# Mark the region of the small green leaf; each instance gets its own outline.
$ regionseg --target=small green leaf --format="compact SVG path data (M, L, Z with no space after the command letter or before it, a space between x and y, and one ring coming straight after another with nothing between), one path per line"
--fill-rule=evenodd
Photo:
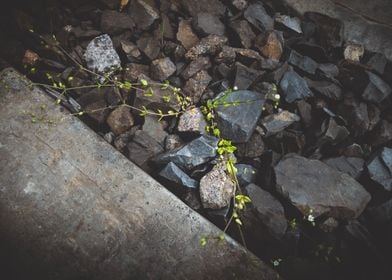
M141 79L140 82L142 86L143 87L147 87L148 85L148 84L147 80L143 79Z

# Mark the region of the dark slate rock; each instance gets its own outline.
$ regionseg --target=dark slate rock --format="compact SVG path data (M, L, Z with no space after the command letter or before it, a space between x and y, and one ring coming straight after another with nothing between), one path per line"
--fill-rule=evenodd
M221 132L223 138L228 139L236 143L240 143L247 142L252 135L256 127L257 122L261 114L264 103L264 99L262 95L254 91L242 90L235 91L227 95L221 94L215 99L222 105L219 106L215 109L217 125ZM223 106L223 102L233 105Z
M376 207L370 208L369 211L369 215L373 221L374 221L379 224L386 224L391 222L392 220L392 199L391 199Z
M343 43L343 26L342 22L337 19L332 18L326 15L314 12L308 12L304 15L306 17L316 24L318 37L319 39L319 44L326 49L334 48L337 47L341 47Z
M209 12L208 13L202 12L204 13L200 13L194 18L193 23L195 30L201 33L201 35L208 35L212 34L219 35L224 35L225 31L225 27L223 23L220 21L218 17L214 15Z
M179 1L188 14L189 14L193 17L198 16L196 15L203 12L208 13L212 13L210 14L221 16L225 14L226 8L219 0L181 0Z
M138 0L132 0L129 6L129 11L128 11L130 15L134 21L138 30L147 30L151 27L154 22L160 18L159 13L152 1Z
M250 138L246 143L240 143L235 146L237 147L236 154L237 156L245 158L252 158L261 156L264 153L265 147L262 137L259 133L255 131Z
M164 178L174 183L190 188L197 188L199 183L190 177L176 165L172 162L170 162L160 171L159 175Z
M132 18L129 14L125 13L121 13L116 11L110 10L106 10L102 13L101 20L101 28L102 32L106 33L111 35L120 33L126 30L133 30L135 26L135 24ZM79 37L83 37L81 36L76 36Z
M202 207L198 191L193 189L188 189L181 197L181 198L188 206L194 210L200 210Z
M317 217L324 214L329 217L333 217L339 219L354 219L360 215L370 200L370 194L354 179L345 173L340 172L318 160L312 160L297 155L283 159L275 166L276 186L278 192L285 197L304 215L308 215L311 208L312 210L312 216Z
M292 65L312 75L314 75L315 74L318 67L318 63L309 57L305 56L304 56L300 54L294 50L292 50L288 59L288 62Z
M298 33L302 34L301 22L299 18L295 17L291 17L286 15L276 14L275 17L275 22L280 24L289 29Z
M392 91L391 87L378 76L375 74L371 72L367 71L367 73L369 77L369 83L367 87L365 89L362 95L362 97L364 100L376 103L380 103L384 100L389 96L391 95Z
M372 132L370 138L371 136L371 144L375 146L379 146L385 144L390 141L392 140L392 123L385 120L382 120L379 124Z
M168 57L157 59L153 61L152 60L151 69L152 78L158 81L163 81L167 79L173 74L175 73L176 69L176 67L169 57Z
M160 41L157 37L153 36L144 36L146 37L142 37L136 42L139 49L151 60L153 60L157 58L159 54L161 49L160 45Z
M247 185L255 182L256 180L257 173L257 169L252 166L253 165L243 164L236 164L235 166L237 169L237 173L236 175L240 186L243 187L247 186Z
M159 164L166 164L172 162L179 166L181 169L191 170L200 165L206 163L212 159L216 156L216 151L219 140L218 138L206 135L203 135L191 141L191 142L177 148L164 153L155 157L154 161Z
M253 83L255 81L261 76L265 73L262 71L250 68L238 62L236 62L235 67L236 65L235 79L234 84L238 89L243 90L248 89Z
M323 162L339 171L346 173L351 176L355 179L359 179L360 176L363 170L364 165L364 161L362 158L354 157L349 157L342 156L335 158L331 158L323 160Z
M176 134L170 134L168 135L167 135L164 141L165 151L173 150L183 145L184 143L180 137Z
M284 99L289 103L295 102L293 101L298 100L304 99L308 97L312 97L313 95L312 91L309 88L307 84L305 79L304 79L300 76L290 67L289 68L289 69L284 75L280 82L280 86L284 94Z
M337 77L339 74L339 69L335 64L329 63L323 63L318 65L318 70L326 76L326 77L330 78Z
M373 54L366 63L367 67L368 66L374 71L381 75L383 75L384 74L387 63L388 62L385 56L385 55L378 53Z
M250 5L249 5L247 9L245 10L244 15L245 19L255 27L261 31L269 30L273 30L274 28L274 21L272 17L268 15L268 14L261 3L254 3Z
M322 138L322 141L329 142L336 144L342 141L347 138L350 133L349 132L346 127L337 124L337 123L333 118L329 118L331 119L325 121L322 125L322 126L321 130L324 131Z
M343 98L343 94L342 89L340 86L333 82L327 80L317 81L313 81L309 79L306 80L308 85L313 91L333 100L340 100Z
M190 60L193 60L197 58L202 55L214 54L221 50L223 46L227 43L228 39L226 37L217 35L210 35L200 40L196 45L191 48L186 52L185 57Z
M274 135L282 131L286 128L290 126L292 123L300 121L300 117L297 115L285 110L283 110L279 112L279 113L266 116L261 121L261 125L263 126L265 134L263 135L266 137L270 137L268 136Z
M303 100L301 100L297 102L297 105L298 111L302 121L305 125L307 127L311 126L312 122L312 107L310 104Z
M253 211L257 218L268 230L272 236L278 239L281 239L285 233L287 228L287 220L285 216L284 209L280 202L268 192L263 190L258 186L254 184L249 184L245 189L247 193L251 200Z
M181 77L186 80L187 80L193 76L197 73L202 70L206 70L211 67L211 63L209 57L199 56L201 57L199 57L191 62L181 73Z
M239 20L232 22L230 25L230 27L238 37L240 45L248 49L252 47L253 42L256 37L256 36L249 24L246 20Z
M388 191L392 191L392 148L385 147L380 151L379 151L367 165L368 172L371 179L381 185L384 189Z

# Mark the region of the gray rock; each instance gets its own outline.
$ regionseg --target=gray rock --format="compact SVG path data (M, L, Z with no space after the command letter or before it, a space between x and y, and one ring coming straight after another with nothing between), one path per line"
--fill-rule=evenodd
M217 125L221 132L223 138L228 139L236 143L240 143L247 142L252 135L256 127L257 122L261 114L264 103L264 99L262 95L254 91L242 90L235 91L227 95L221 94L215 99L222 105L219 106L215 109ZM230 106L223 106L225 101Z
M339 74L339 69L335 64L329 63L322 63L318 65L318 70L322 72L325 76L330 78L337 77Z
M176 72L176 67L169 57L168 57L157 59L153 61L152 60L151 69L152 78L158 81L163 81L170 77L170 76Z
M226 207L230 205L230 201L235 193L235 184L228 173L226 171L226 166L223 162L219 162L221 163L216 164L211 171L201 178L200 183L200 197L204 208L213 209L220 209Z
M341 47L343 43L343 29L344 27L342 23L339 19L333 18L322 13L312 12L307 12L306 17L315 23L319 36L319 43L324 49L328 49L332 48Z
M141 75L145 76L149 76L150 74L150 70L148 65L133 63L129 63L131 64L127 64L124 73L124 79L131 82L136 82Z
M203 135L186 144L175 149L166 152L155 157L154 161L159 164L166 164L172 162L179 166L181 169L191 170L198 166L206 163L212 159L216 156L216 151L219 139L215 137L206 135Z
M233 0L231 1L233 6L237 8L239 10L244 10L248 5L248 1L246 0Z
M181 138L176 134L170 134L166 136L164 143L165 151L168 151L173 150L183 145L184 144Z
M249 88L257 79L265 73L266 72L258 70L251 68L250 68L238 62L236 62L235 67L236 65L235 79L234 84L237 88L241 90L245 90Z
M255 182L256 180L257 173L257 169L252 166L253 165L243 164L236 164L235 167L237 168L237 172L236 175L240 186L243 187Z
M333 100L340 100L343 98L343 94L342 89L340 86L333 82L325 80L317 81L313 81L309 79L306 79L308 85L313 91Z
M155 35L153 36L148 36L142 37L136 42L139 49L151 60L153 60L157 58L159 54L161 49L160 44L160 40Z
M133 30L135 26L135 24L132 18L129 14L125 13L121 13L113 10L106 10L102 13L101 20L101 28L102 32L106 33L111 35L120 33L126 30Z
M183 89L186 94L192 98L193 104L195 104L199 103L200 99L204 92L207 88L212 78L208 73L207 71L203 70L197 73L191 78L187 81Z
M194 18L193 22L195 30L201 33L203 36L212 34L219 35L223 36L225 32L225 28L224 24L220 21L218 17L210 13L203 12L203 13L196 14L198 15Z
M385 147L375 154L372 159L367 165L368 172L371 179L379 184L387 191L392 191L392 148Z
M112 111L108 117L106 121L109 126L111 130L115 135L119 135L123 133L129 129L134 125L134 119L131 112L130 108L125 106L119 106L119 107Z
M113 68L118 68L122 65L119 57L117 53L113 47L113 44L111 39L108 34L104 34L95 38L88 44L85 52L83 58L86 62L88 69L95 72L99 74L104 74L109 71Z
M308 215L312 209L312 214L315 218L324 214L329 217L333 217L339 219L354 219L360 215L370 200L370 194L354 179L345 173L340 172L318 160L312 160L296 155L291 157L288 157L279 162L275 168L276 182L276 188L279 193L285 197L304 215Z
M236 145L237 149L236 151L236 155L240 157L251 158L258 157L260 156L264 153L265 147L262 137L259 133L255 131L247 142L243 143L240 143Z
M206 131L207 123L202 112L200 108L196 107L186 111L180 116L177 128L179 132L196 132L202 134L206 134Z
M239 40L239 42L243 47L248 49L252 47L253 43L253 42L256 37L255 33L252 30L249 24L246 20L239 20L232 22L230 25L230 27L234 32L237 36Z
M100 0L100 2L101 2L107 6L107 7L111 9L115 9L119 7L119 2L116 0Z
M193 60L202 55L214 54L221 50L223 46L227 43L228 39L227 38L223 36L214 35L210 35L200 40L196 45L189 49L185 55L186 59Z
M299 18L295 17L292 17L285 15L276 14L275 17L275 22L281 24L289 29L301 34L302 34L301 22Z
M315 75L316 71L318 68L318 63L312 59L310 57L304 56L300 54L294 50L292 50L288 59L288 62L292 65L312 75Z
M196 59L192 61L191 62L181 73L181 77L186 80L190 79L193 76L197 73L202 70L206 70L211 67L211 65L209 57L208 57L201 56Z
M113 144L117 150L123 153L128 144L131 140L138 129L135 125L134 127L124 133L121 134L114 139L114 143Z
M366 64L368 66L374 71L376 71L378 74L382 75L384 74L387 63L388 62L384 54L376 53L370 57Z
M159 173L159 175L173 183L174 183L190 188L197 188L199 183L190 177L176 165L172 162L169 162Z
M371 140L371 144L375 146L379 146L385 144L390 141L392 140L392 123L385 120L382 120L376 128L372 131Z
M178 25L178 31L176 35L178 41L183 45L186 50L188 50L194 46L199 42L199 39L197 35L193 32L190 21L186 20L181 20Z
M180 0L180 2L185 11L193 17L197 16L197 14L205 12L206 13L212 13L210 14L221 16L225 14L226 8L219 0Z
M273 30L274 28L274 21L268 14L261 3L254 3L250 5L249 5L247 9L245 10L244 15L245 19L249 22L255 27L261 31L269 30Z
M348 137L350 133L345 126L339 125L336 122L333 118L329 118L331 119L325 121L322 125L322 126L321 130L325 132L324 133L322 137L322 141L325 142L330 142L334 144L336 144L342 141Z
M347 174L351 176L355 179L359 179L364 167L364 161L362 158L354 157L350 157L340 156L340 157L325 159L323 162L341 172L347 173Z
M284 94L284 99L289 103L295 102L293 101L298 100L304 99L308 97L312 97L313 95L312 91L309 88L305 80L300 76L290 67L289 68L289 69L284 75L280 82L280 86Z
M129 7L129 11L128 11L130 15L136 24L137 29L141 30L145 30L149 29L156 20L159 19L159 13L152 1L136 0L132 0Z
M270 137L268 136L274 135L282 131L286 128L289 127L292 123L300 121L300 117L297 115L285 110L283 110L279 112L280 113L269 115L267 116L262 119L261 124L263 126L265 133L265 137Z
M376 207L373 207L369 209L369 214L372 220L379 224L386 224L391 222L392 220L392 199L389 199L389 200Z
M372 102L379 104L384 101L387 97L391 95L392 91L391 87L378 76L377 75L372 73L372 72L367 71L367 72L369 79L369 83L367 87L365 89L362 95L362 98L367 101Z
M297 105L298 111L302 121L305 125L307 127L311 126L312 122L312 107L310 104L303 100L301 100L297 102Z
M150 137L154 139L163 146L166 138L168 134L165 130L165 128L167 124L164 120L159 121L159 118L155 116L147 115L144 118L144 123L142 129L145 133L147 133Z
M138 60L141 58L141 53L137 45L130 41L126 40L123 40L119 43L121 44L121 48L127 57L129 61L133 61Z
M287 220L285 216L284 209L280 202L268 192L263 190L258 186L254 184L249 184L245 189L247 193L251 200L252 205L254 210L254 213L260 222L267 228L271 235L277 238L277 239L281 239L285 233L287 228Z

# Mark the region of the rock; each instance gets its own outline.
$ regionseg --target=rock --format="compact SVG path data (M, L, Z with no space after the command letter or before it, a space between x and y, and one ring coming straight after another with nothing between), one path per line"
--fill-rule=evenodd
M387 60L384 54L376 53L372 55L366 63L367 67L368 66L374 71L381 75L383 75L385 71L387 64Z
M313 91L333 100L339 100L343 99L343 95L342 88L335 83L327 80L315 81L308 79L306 79L308 85L310 89L314 90Z
M266 227L271 235L278 239L281 239L285 233L287 228L287 221L285 216L284 209L280 202L268 192L263 190L258 186L254 184L250 184L245 187L246 191L251 200L252 210L253 208L254 213L260 222L262 224Z
M131 140L138 129L135 125L134 127L124 133L121 134L114 139L114 145L117 150L123 153L128 144Z
M191 62L181 73L181 77L186 80L187 80L193 76L198 72L202 70L206 70L211 67L211 65L209 57L208 57L201 56L196 59L192 61Z
M392 91L391 87L378 76L377 75L372 73L373 72L366 71L369 77L369 83L367 87L365 89L362 95L362 98L367 101L379 104L385 100L385 99L391 95Z
M103 137L105 140L106 141L110 144L112 144L114 142L115 136L113 132L107 132L109 133L105 133Z
M101 21L101 28L102 32L112 35L120 33L126 30L132 30L135 28L135 24L132 17L128 14L126 13L122 13L112 10L106 10L102 12Z
M181 5L182 5L186 12L192 16L192 17L196 17L198 13L199 14L204 12L214 14L212 15L222 16L225 14L226 8L219 0L180 0Z
M235 63L236 68L234 86L241 90L245 90L249 88L258 78L264 74L264 72L259 70L257 70L247 67L244 65L238 62Z
M369 209L369 214L372 220L379 224L387 224L391 222L392 220L392 199L389 199L389 200L376 207L373 207Z
M119 57L113 46L112 40L110 39L109 35L105 34L95 38L89 43L83 56L83 58L86 62L88 69L97 73L98 74L104 74L112 69L121 67L121 62Z
M152 61L151 70L152 78L159 81L163 81L170 77L170 76L176 72L176 67L172 61L167 57L158 59Z
M246 20L236 20L229 25L230 27L236 35L239 40L240 45L247 49L252 47L254 39L256 38L256 36L252 30L249 24Z
M142 31L147 30L151 27L154 22L159 19L159 13L157 9L156 9L153 1L137 0L132 0L129 6L129 11L128 11L130 15L136 24L137 29Z
M318 70L322 72L326 77L330 78L337 77L339 74L339 68L335 65L331 63L321 63L319 64L318 65Z
M339 227L339 222L335 219L331 217L329 217L319 226L321 230L327 233L331 233L332 232Z
M355 143L353 143L344 149L343 154L344 155L347 157L354 157L363 158L365 154L362 148L359 144Z
M174 163L182 169L191 170L198 166L206 163L212 159L216 156L216 151L219 140L218 138L206 135L203 135L186 144L175 149L166 152L162 154L157 156L154 161L159 164L166 164L170 162Z
M181 185L185 187L192 188L197 188L199 183L190 177L176 165L174 163L170 162L159 172L159 175L173 183Z
M278 13L278 14L275 15L275 22L280 24L289 29L298 33L302 34L301 22L299 18L295 17L291 17L286 15L282 15Z
M345 139L350 135L350 133L347 129L347 128L341 125L338 125L334 118L330 118L330 119L325 121L322 125L322 126L321 130L325 133L323 133L322 142L331 142L332 144L336 144L341 142Z
M192 189L189 189L189 190L185 192L186 193L182 195L181 198L188 206L194 210L200 210L202 207L199 196L199 192Z
M312 160L296 155L284 159L277 164L275 168L276 180L276 188L278 192L286 198L306 217L312 208L312 215L316 218L322 215L339 219L353 219L359 216L365 208L371 197L361 185L351 177L330 167L324 163L318 160Z
M355 179L359 179L360 176L363 170L364 164L364 160L360 158L356 157L349 157L342 156L335 158L331 158L323 160L323 162L341 172L347 173L349 175Z
M177 36L177 40L181 42L181 43L187 51L188 50L194 46L199 42L199 39L197 35L192 31L191 22L187 20L180 20L178 27L178 31L176 35Z
M256 181L257 173L257 169L252 166L253 165L243 164L236 164L235 167L237 168L237 172L236 175L240 186L243 187L247 186L247 185L255 182Z
M274 21L268 14L261 3L251 3L245 11L244 14L245 19L255 27L261 31L269 30L273 30L274 28Z
M161 24L163 31L163 37L174 41L176 37L176 35L174 29L172 26L169 18L166 14L161 12L160 16L161 18Z
M316 24L316 31L318 35L318 42L324 49L328 50L332 48L337 48L342 46L343 42L343 25L341 21L337 19L332 18L326 15L314 12L307 12L304 16Z
M119 2L116 0L100 0L100 2L101 2L107 6L107 7L111 9L115 9L119 7Z
M99 124L104 124L106 119L110 112L110 111L106 102L104 99L98 99L84 106L83 107L84 112L94 121Z
M231 1L233 6L237 8L237 9L242 11L243 10L248 6L248 1L246 0L233 0Z
M147 134L153 139L163 146L166 138L169 134L164 130L167 125L165 121L159 121L159 118L155 116L147 115L145 116L144 117L144 123L142 128L142 132L143 131Z
M108 117L106 121L109 126L111 130L115 135L119 135L123 133L129 129L134 125L134 119L131 113L131 111L129 107L123 106L119 106L119 107L112 111Z
M159 39L154 36L145 36L147 37L142 37L138 40L137 41L137 45L140 50L151 60L153 60L157 58L161 50L160 43Z
M201 134L205 134L206 132L207 123L202 112L200 108L197 107L192 109L188 110L181 115L178 123L178 127L177 128L179 132L196 132Z
M184 144L180 137L176 134L171 134L166 136L164 144L165 150L168 151L173 150L183 145Z
M31 50L27 49L26 50L23 57L22 62L24 64L28 64L26 65L32 66L36 64L39 60L40 58L38 54Z
M280 82L280 86L284 94L284 99L285 97L286 102L291 103L295 101L295 100L299 100L304 99L308 97L312 97L313 95L312 91L309 88L305 80L300 76L290 67L289 68L289 69L284 75Z
M192 98L193 104L195 104L199 103L201 97L208 86L212 78L204 69L196 74L191 78L187 81L183 89L186 94Z
M162 147L156 140L151 137L145 132L141 130L137 130L131 141L127 146L129 159L139 166L141 168L145 170L148 169L148 162L155 156L163 151Z
M234 63L236 56L235 48L234 48L227 46L223 46L222 49L215 58L215 61L219 64L220 64L224 63L229 65L230 64Z
M379 124L372 132L371 137L370 135L371 140L371 144L374 146L378 146L383 145L392 140L392 123L385 120L382 120Z
M127 41L123 40L119 43L121 44L121 48L127 57L129 61L133 61L138 60L141 58L141 53L137 45L130 41Z
M246 158L253 158L261 156L264 153L265 147L263 140L260 134L256 132L254 132L250 138L246 143L241 143L236 145L237 149L235 154L239 157Z
M217 163L211 171L201 178L200 183L200 196L202 204L204 208L213 209L220 209L229 206L231 200L235 193L235 184L228 173L226 171L226 165L223 163Z
M253 91L243 90L239 90L226 95L220 94L215 100L222 104L215 109L217 124L223 138L233 141L235 143L243 143L248 141L252 135L256 127L257 122L261 114L264 103L264 99L262 95ZM223 106L224 101L230 106Z
M387 191L392 191L392 148L385 147L379 151L375 154L367 165L368 172L371 179L375 182L379 184Z
M150 69L148 65L139 64L135 63L129 63L131 64L127 64L124 73L124 80L132 82L134 82L138 80L139 76L143 75L145 76L149 76L150 74Z
M311 75L315 75L318 67L318 63L309 57L305 56L303 56L294 50L292 50L288 59L288 62L292 65Z
M266 32L261 34L257 36L255 43L255 44L257 48L263 56L269 59L277 60L281 60L280 59L283 53L283 44L280 37L276 32L277 31L268 31Z
M363 46L359 44L355 44L351 43L346 46L344 50L344 58L349 61L352 62L360 62L361 57L364 55L364 51L365 51Z
M224 44L226 44L228 39L226 37L215 35L210 35L200 40L200 42L188 50L188 51L185 55L186 59L193 60L202 55L209 54L214 54L221 50Z
M194 26L195 30L199 32L204 36L213 34L223 36L225 32L225 28L224 24L220 21L218 17L210 13L202 12L204 13L201 13L197 14L193 21Z
M310 104L303 100L301 100L297 102L297 105L298 111L302 121L305 125L307 127L311 126L312 122L312 107Z
M262 125L265 132L265 137L268 137L276 134L282 131L286 128L290 126L292 123L300 121L300 117L297 115L285 110L283 110L279 112L279 113L266 116L261 121L261 125Z

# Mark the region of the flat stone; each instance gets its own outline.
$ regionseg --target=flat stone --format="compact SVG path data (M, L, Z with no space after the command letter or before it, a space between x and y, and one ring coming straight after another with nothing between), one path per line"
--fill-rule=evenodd
M183 89L186 94L191 97L192 100L194 104L198 104L200 100L201 97L207 88L212 79L212 78L208 73L207 71L203 70L197 73L191 78L187 81Z
M88 44L85 52L83 58L86 62L88 69L95 72L99 74L104 74L109 71L113 68L117 68L121 67L121 62L119 57L113 46L112 40L110 39L109 35L105 34L95 38Z
M202 134L206 134L206 131L207 123L202 112L200 108L197 107L192 109L188 110L181 115L178 122L177 130L180 132L196 132Z
M387 64L388 60L386 59L385 55L378 53L376 53L372 55L366 63L367 67L368 66L374 71L381 75L383 75L385 71Z
M297 102L297 105L298 111L302 121L305 125L307 127L311 126L312 122L312 107L310 104L303 100L301 100Z
M226 37L215 35L210 35L200 40L196 45L189 49L185 56L188 60L193 60L197 58L202 55L214 54L221 50L223 46L227 43L228 39Z
M159 13L154 4L155 3L151 1L139 0L132 0L129 6L129 8L128 12L134 21L138 30L147 30L152 26L154 22L160 18Z
M169 57L168 57L157 59L153 61L152 60L151 69L152 78L158 81L163 81L167 79L173 74L176 72L176 68L175 64L171 61Z
M276 14L274 19L276 20L274 21L297 33L302 34L301 21L299 18L295 17L291 17L287 15Z
M261 156L264 152L265 150L265 145L264 143L261 135L255 131L247 142L243 143L236 144L237 149L235 154L239 157L246 158L253 158Z
M367 165L368 172L371 179L379 184L387 191L392 191L392 149L385 147L379 151L373 156L371 161Z
M243 164L235 164L236 169L237 167L237 171L236 175L240 186L243 187L255 182L256 181L257 173L257 169L252 166L253 165Z
M312 97L313 95L312 91L309 88L305 80L300 76L290 67L289 69L284 75L279 84L284 94L284 97L287 102L290 103L294 102L296 100L306 99L308 97Z
M112 35L120 33L126 30L132 30L135 28L135 24L132 17L128 14L126 13L122 13L112 10L104 10L101 16L101 28L102 32ZM78 36L81 37L85 37L83 36Z
M129 107L123 106L119 106L119 107L112 111L109 115L106 121L110 128L112 132L116 135L122 134L123 133L129 129L134 125L134 119L131 113L131 111Z
M169 18L165 13L161 12L160 15L161 20L161 24L163 31L163 37L174 41L176 37L175 31L172 25Z
M180 0L180 2L183 7L187 13L194 17L201 13L210 13L214 15L222 16L225 14L226 8L219 0Z
M198 37L193 31L191 26L191 22L188 20L180 20L179 23L178 27L178 31L176 35L178 42L179 40L186 50L188 50L194 46L199 42L199 38Z
M238 62L236 62L235 67L235 77L234 86L241 90L245 90L249 88L257 79L265 73L266 72L250 68Z
M201 13L197 14L193 21L194 26L195 30L199 32L204 36L214 34L223 36L225 33L225 27L223 23L221 22L217 16L210 13L202 12L204 13Z
M318 63L309 57L305 56L304 56L300 54L294 50L292 50L288 59L288 62L292 65L311 75L315 75L318 68Z
M238 20L233 22L229 25L238 38L239 40L239 44L245 48L251 48L256 37L255 33L252 30L249 24L246 20Z
M261 125L263 126L265 133L264 137L268 137L276 134L282 131L288 127L295 122L296 122L300 121L300 117L297 115L285 110L283 110L279 112L279 113L266 116L261 121Z
M194 140L175 149L166 152L155 157L154 161L159 164L166 164L172 162L182 169L191 170L198 166L206 163L213 159L216 155L216 151L219 140L218 138L206 135L202 135Z
M255 43L256 46L260 52L263 56L269 59L277 60L281 60L280 59L283 53L283 44L280 37L276 32L277 31L268 31L266 32L261 34L257 36Z
M200 183L200 196L202 204L204 208L213 209L220 209L229 206L231 200L235 193L235 184L228 173L226 171L226 165L223 163L217 163L211 171L201 178Z
M190 177L176 165L172 162L169 162L159 173L159 175L164 178L173 183L181 185L185 187L192 188L197 188L199 183Z
M287 220L285 216L284 209L280 202L273 196L269 192L265 191L258 186L254 184L250 184L245 187L245 189L251 201L252 208L254 212L260 223L264 225L271 234L273 236L278 239L281 239L285 233L287 228Z
M323 162L339 171L346 173L355 179L359 179L360 176L363 170L364 164L364 160L361 158L356 157L352 157L340 156L340 157L325 159Z
M181 73L181 77L186 80L190 79L193 76L197 73L202 70L206 70L210 68L211 67L211 63L209 57L201 56L196 59L192 61L191 62Z
M216 108L215 108L217 124L223 138L228 139L236 143L240 143L247 142L252 135L256 127L256 125L261 114L264 103L264 99L262 95L254 91L242 90L235 91L225 96L219 95L215 100L222 104ZM231 105L224 107L223 102Z
M318 66L318 70L322 72L325 76L330 78L337 77L339 74L339 69L335 64L329 63L320 63Z
M279 162L275 168L276 180L276 188L279 193L285 197L305 216L309 214L312 208L312 215L316 218L322 215L339 219L354 219L360 215L370 200L370 194L354 179L345 173L340 172L318 160L312 160L296 155L284 159Z
M274 28L274 21L272 17L268 15L262 3L257 3L257 2L249 5L247 9L244 12L244 16L247 21L253 25L253 26L261 31L269 30L273 30Z
M306 79L308 85L310 89L317 93L321 94L321 95L333 100L342 100L343 98L343 92L341 87L335 83L327 80L315 81L308 79Z
M385 100L385 99L391 95L392 91L391 87L384 81L378 76L372 72L366 71L369 77L369 83L362 95L362 98L367 101L379 104Z

